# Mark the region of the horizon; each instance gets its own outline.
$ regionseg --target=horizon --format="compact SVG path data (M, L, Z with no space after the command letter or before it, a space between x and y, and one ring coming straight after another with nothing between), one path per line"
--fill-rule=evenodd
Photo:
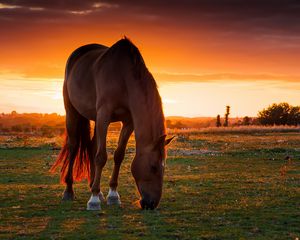
M246 2L237 0L215 1L204 0L197 2L188 0L184 4L178 0L163 3L159 1L127 2L117 0L100 2L95 0L66 2L57 1L47 2L18 0L14 1L0 0L0 48L2 56L0 60L0 112L35 112L64 114L62 87L65 64L69 55L79 46L94 42L110 46L125 35L139 48L147 66L157 82L162 99L166 116L199 117L213 117L224 114L226 105L231 106L231 117L256 117L258 112L274 103L287 102L292 105L300 105L300 69L298 65L300 61L300 16L297 11L300 4L293 0L282 1L276 0L270 4L268 0Z
M1 114L8 115L12 114L13 111L17 112L15 113L20 115L25 114L29 114L27 115L34 114L40 114L44 115L49 114L47 115L55 114L59 116L65 117L65 114L61 114L56 112L24 112L20 112L13 110L9 112L1 112ZM165 115L166 118L178 118L189 119L206 118L213 119L217 117L215 116L202 116L188 117L177 115L169 115L171 116ZM229 119L233 119L246 117L244 116L236 116L234 117L229 117ZM257 118L257 116L246 116L248 117L253 118ZM224 116L220 115L221 119L225 118Z
M65 114L63 114L55 112L19 112L15 110L11 110L13 111L4 112L0 112L0 115L13 115L11 114L24 115L36 114L47 115L56 114L56 115L61 117L65 117ZM215 119L218 117L216 116L193 116L191 117L187 116L173 115L165 115L165 118L170 118L177 119L175 118L182 119ZM229 119L243 119L244 117L248 117L254 119L259 117L257 116L247 116L249 115L244 116L229 116L232 114L229 114L228 120ZM225 114L220 114L220 118L221 120L225 119ZM270 104L269 106L271 106ZM263 108L262 110L264 110Z
M244 117L242 116L256 117L258 112L274 103L287 102L292 105L298 105L298 84L300 90L300 83L290 83L289 86L282 86L275 81L268 82L267 85L272 86L271 91L273 97L262 98L266 95L265 87L266 83L262 81L254 84L249 82L241 82L236 80L235 82L214 81L206 82L178 82L180 83L168 82L158 83L158 89L162 97L165 115L170 116L195 117L213 117L224 114L226 105L231 106L231 117ZM43 113L57 113L63 115L65 114L62 92L63 79L55 79L23 78L13 76L9 76L7 81L2 79L0 89L1 94L0 99L0 112L10 112L14 110L18 112L28 113L32 112ZM215 88L220 89L218 93L221 99L214 100ZM193 105L195 99L199 101L197 110ZM227 93L230 88L236 94ZM26 96L26 102L19 99L19 95L22 99ZM226 102L222 100L232 98ZM238 99L243 97L244 101Z

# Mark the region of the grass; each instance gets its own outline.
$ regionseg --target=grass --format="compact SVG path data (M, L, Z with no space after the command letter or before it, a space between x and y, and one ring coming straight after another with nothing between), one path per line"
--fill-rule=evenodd
M0 138L0 239L86 239L94 238L105 239L293 239L300 238L300 209L299 205L300 187L300 135L296 132L264 132L256 133L216 132L183 131L177 132L178 138L170 147L164 184L164 192L159 208L153 211L142 211L133 203L139 198L130 171L130 162L133 157L134 147L133 139L130 140L128 152L120 173L119 190L123 204L121 208L102 205L102 212L89 212L85 210L90 193L86 182L75 183L76 198L74 202L61 202L60 198L64 187L60 185L58 174L52 176L48 171L58 153L57 146L63 141L58 138L48 139L4 137ZM109 178L112 168L112 153L116 143L116 133L109 137L109 160L102 177L102 191L107 195Z
M222 127L209 127L194 129L189 129L191 128L185 129L170 129L170 132L175 132L173 133L182 132L188 132L193 131L191 132L210 133L229 133L248 134L252 134L263 133L261 134L268 133L276 133L274 132L282 133L286 132L287 133L294 132L300 133L300 127L298 126L289 126L285 125L273 126L250 125L248 126L242 126Z

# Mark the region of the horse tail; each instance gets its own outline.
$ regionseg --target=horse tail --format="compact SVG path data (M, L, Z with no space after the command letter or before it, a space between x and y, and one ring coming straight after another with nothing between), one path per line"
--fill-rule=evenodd
M79 58L86 53L95 49L108 49L105 46L97 44L89 44L76 49L70 56L67 61L65 75L65 79L63 89L64 103L66 111L66 133L65 142L54 164L49 171L54 172L61 165L61 183L72 184L74 180L79 181L87 177L90 183L90 164L93 159L92 143L90 137L90 121L81 115L72 104L70 100L66 82L70 72Z
M63 89L64 94L64 101L66 112L66 124L65 141L59 154L54 164L50 170L52 173L61 165L61 173L60 177L61 183L67 184L71 184L75 181L80 181L86 177L90 183L90 172L91 152L90 125L90 121L84 117L80 114L78 112L71 103L69 97L67 90L66 82Z

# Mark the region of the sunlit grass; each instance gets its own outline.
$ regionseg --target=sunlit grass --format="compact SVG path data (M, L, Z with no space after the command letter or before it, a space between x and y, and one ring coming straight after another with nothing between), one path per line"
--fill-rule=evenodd
M220 127L208 127L193 129L187 128L189 129L169 129L170 134L174 133L175 134L187 132L200 133L237 133L241 134L245 133L246 134L267 133L273 133L277 132L281 133L288 132L296 132L300 133L300 127L298 126L291 126L285 125L271 126L251 125L247 126L240 126Z
M64 141L62 137L46 138L28 137L24 145L24 137L8 136L0 138L0 168L1 172L0 185L0 238L7 239L58 239L62 238L79 239L99 238L104 239L295 239L300 236L299 198L300 194L300 135L296 132L255 132L251 133L221 132L176 131L177 140L169 147L169 157L167 161L163 195L159 208L154 211L140 211L135 202L139 198L130 171L130 164L134 154L134 138L130 139L129 148L120 174L119 191L123 204L121 208L102 205L102 212L89 212L85 210L90 193L86 181L75 184L76 200L70 203L62 203L60 199L64 187L60 185L58 174L52 176L48 171L59 151L59 145ZM113 166L112 161L113 150L116 146L117 132L109 134L108 146L109 160L103 174L102 191L107 195L109 178Z

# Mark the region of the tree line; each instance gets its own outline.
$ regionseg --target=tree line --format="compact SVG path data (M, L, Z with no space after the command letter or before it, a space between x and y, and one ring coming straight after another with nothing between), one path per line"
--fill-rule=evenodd
M287 103L281 103L277 104L275 103L258 112L258 116L253 118L246 116L242 118L229 118L230 114L230 106L226 106L225 113L223 118L219 115L215 118L194 118L170 117L166 119L166 124L167 128L175 129L196 128L202 128L215 126L219 127L257 125L264 125L268 126L279 125L289 125L300 126L300 106L293 106ZM20 114L13 110L10 114L0 114L0 134L21 133L30 133L39 134L45 136L51 136L63 134L65 130L65 116L62 116L55 113L51 114L28 113ZM113 130L119 130L120 126L117 124L110 127Z
M268 108L264 109L258 113L258 121L263 125L296 125L294 126L300 125L300 107L298 106L294 106L290 105L287 103L283 103L275 104L270 105Z
M258 112L258 118L252 118L245 116L242 121L234 124L235 125L263 125L267 126L280 125L296 126L300 125L300 106L293 106L287 103L283 102L278 104L274 103L266 108ZM224 117L224 123L222 124L220 115L217 115L216 122L216 126L219 127L223 126L226 127L229 125L228 118L230 111L230 106L226 106L226 111Z

